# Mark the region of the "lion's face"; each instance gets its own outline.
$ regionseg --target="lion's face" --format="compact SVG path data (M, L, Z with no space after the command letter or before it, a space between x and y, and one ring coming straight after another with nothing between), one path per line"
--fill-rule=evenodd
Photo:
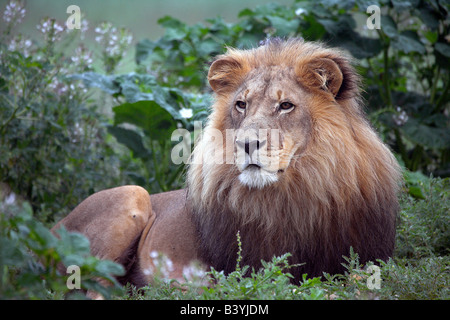
M247 187L261 189L282 180L284 176L290 176L289 171L307 148L317 119L323 115L335 117L343 116L343 108L335 101L355 91L356 86L351 84L351 76L346 75L347 82L343 83L345 68L343 62L325 50L319 51L305 44L298 42L275 49L259 48L252 51L237 51L231 50L225 55L219 57L211 66L208 76L209 83L216 94L216 102L209 127L220 130L223 136L227 135L225 151L228 165L231 157L237 170L238 180ZM324 107L329 109L322 113Z
M300 156L308 142L311 129L311 120L308 110L308 92L297 82L294 70L281 66L265 66L253 70L247 75L246 79L231 97L229 104L229 111L228 116L234 132L234 163L239 171L239 182L251 188L262 188L275 182L284 174L294 159Z

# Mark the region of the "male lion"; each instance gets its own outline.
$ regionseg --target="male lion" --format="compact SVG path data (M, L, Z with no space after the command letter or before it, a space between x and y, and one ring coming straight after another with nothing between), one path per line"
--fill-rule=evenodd
M391 152L381 141L364 117L359 91L359 78L342 52L298 39L271 39L264 42L260 47L249 50L230 49L213 62L208 73L209 84L215 93L215 102L203 134L195 147L187 175L187 189L150 195L138 186L126 186L98 192L85 200L54 227L55 231L62 223L67 229L85 234L91 241L92 253L101 258L115 260L125 265L127 273L122 280L141 286L151 282L153 266L152 252L162 252L174 262L171 277L182 279L184 266L195 260L229 274L235 268L238 248L236 234L240 232L242 243L242 264L260 268L262 259L269 260L275 255L291 252L291 263L306 263L292 271L297 282L305 272L310 276L342 272L343 254L348 256L350 246L358 253L362 263L388 258L393 253L396 215L398 208L397 195L400 177L399 167ZM211 139L218 131L230 139Z

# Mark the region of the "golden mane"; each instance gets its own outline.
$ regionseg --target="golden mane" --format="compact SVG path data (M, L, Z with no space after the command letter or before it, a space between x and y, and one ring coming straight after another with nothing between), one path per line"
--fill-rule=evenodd
M193 152L193 162L188 169L187 182L187 207L193 214L200 240L200 250L203 259L219 270L232 271L235 266L237 249L236 234L240 230L243 246L243 263L258 267L261 259L270 260L272 256L292 252L292 263L307 263L293 273L298 277L305 272L312 276L328 272L342 272L341 257L348 254L351 245L359 255L362 262L378 259L387 259L392 253L394 242L396 213L398 209L397 196L400 174L399 166L389 149L383 144L364 116L359 91L360 79L352 67L350 59L340 51L327 48L319 43L309 43L296 39L282 40L274 39L257 48L249 50L228 49L227 54L217 57L214 74L210 70L209 81L216 94L215 102L203 134ZM294 157L286 171L283 180L261 189L251 189L239 183L237 167L229 164L205 163L202 159L214 159L217 141L207 138L212 129L223 131L234 128L229 118L231 100L237 88L243 84L250 71L266 66L281 66L294 70L299 84L314 94L314 98L307 107L312 124L310 138L304 151ZM325 85L333 95L334 99L322 92ZM329 73L328 61L339 69ZM234 148L225 148L224 153L233 152Z

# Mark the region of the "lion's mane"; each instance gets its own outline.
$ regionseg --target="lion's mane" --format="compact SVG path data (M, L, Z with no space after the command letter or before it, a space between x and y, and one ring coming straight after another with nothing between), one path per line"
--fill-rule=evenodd
M398 205L397 195L400 176L398 164L390 151L381 141L364 116L360 95L359 78L346 55L339 51L327 48L320 44L296 39L282 40L276 39L250 50L230 50L218 58L230 58L239 65L226 80L216 76L208 78L219 89L221 85L236 88L244 81L249 71L262 66L283 64L296 71L299 82L306 87L319 80L307 69L316 58L332 59L339 67L343 78L342 84L335 96L335 103L330 103L318 92L309 108L312 126L309 141L305 150L293 160L280 181L261 189L251 189L239 183L237 166L226 164L204 164L199 158L213 158L212 151L214 142L207 138L210 129L219 129L225 136L225 129L233 129L228 117L233 90L217 93L210 117L193 153L194 164L189 166L187 178L187 208L192 214L199 236L199 252L204 261L218 270L224 270L227 274L235 269L238 249L236 235L239 230L242 242L242 264L257 268L261 266L260 259L269 260L274 256L288 252L292 254L290 263L306 263L292 271L297 281L304 272L311 276L320 276L324 272L335 273L342 272L343 255L348 256L350 246L358 253L362 263L379 259L386 260L393 253L395 233L395 222Z

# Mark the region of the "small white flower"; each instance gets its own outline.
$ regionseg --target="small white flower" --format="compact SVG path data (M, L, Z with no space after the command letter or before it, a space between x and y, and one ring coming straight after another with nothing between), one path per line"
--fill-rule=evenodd
M159 255L157 251L154 251L150 252L150 256L153 260L154 259L158 258Z
M16 201L16 195L13 193L12 193L6 197L4 201L5 204L9 206L14 204Z
M95 39L96 42L98 43L102 42L103 38L103 36L96 36Z
M21 35L18 36L13 38L8 45L8 50L11 51L17 51L21 53L26 57L30 57L30 49L32 45L32 41L28 39L23 39Z
M397 113L392 116L393 121L394 121L397 126L402 126L407 122L409 118L405 110L402 110L402 108L398 106L397 105L396 110Z
M6 5L5 10L3 16L4 21L8 23L12 23L15 24L20 23L24 19L25 15L26 12L24 3L20 2L16 0L12 0Z
M306 10L302 8L298 8L297 10L296 8L295 14L298 16L302 15L302 14L306 13Z
M188 108L183 108L181 109L180 110L180 115L184 118L188 119L192 117L193 115L193 110Z
M37 29L44 34L45 40L49 42L55 42L60 40L62 36L62 32L64 31L64 26L58 22L54 19L50 18L46 18L40 21L42 22L38 26L37 24Z

